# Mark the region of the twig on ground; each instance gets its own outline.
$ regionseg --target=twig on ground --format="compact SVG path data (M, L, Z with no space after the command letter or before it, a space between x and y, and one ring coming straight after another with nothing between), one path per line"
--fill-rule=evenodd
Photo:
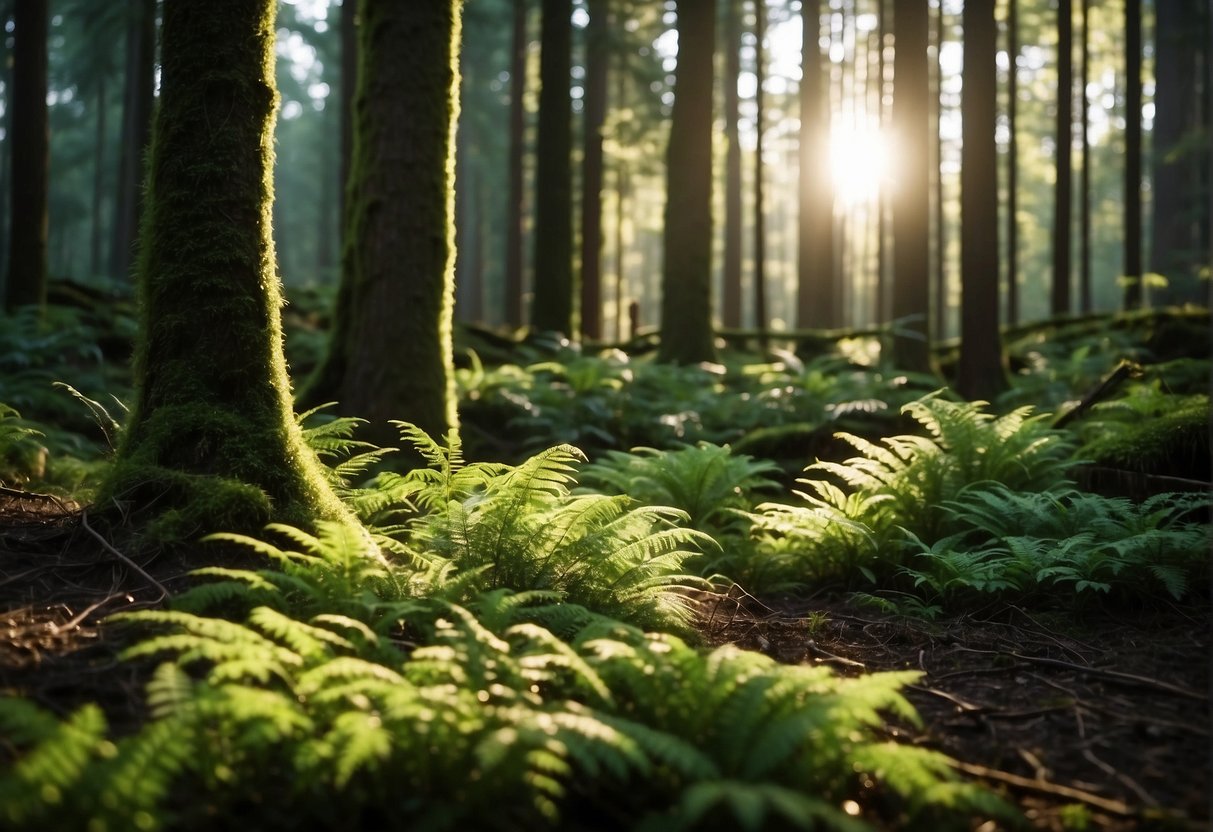
M1123 817L1132 817L1138 814L1136 810L1121 801L1110 799L1076 788L1041 780L1028 778L979 765L953 760L950 764L959 771L974 777L1000 782L1018 788L1077 801L1082 802L1106 812Z
M1208 695L1204 693L1157 679L1134 674L1077 664L1053 658L1025 655L1013 652L987 650L975 648L962 647L958 649L968 652L1003 655L1038 664L1065 668L1092 675L1123 682L1148 687L1204 702L1208 700Z
M164 600L169 594L169 590L131 559L113 546L87 523L87 510L81 512L82 527L102 545L105 550L117 557L158 589L162 594L156 601Z

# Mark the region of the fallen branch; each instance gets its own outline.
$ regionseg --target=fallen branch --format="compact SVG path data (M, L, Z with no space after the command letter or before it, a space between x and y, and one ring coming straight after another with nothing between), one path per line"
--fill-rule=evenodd
M968 652L1003 655L1038 664L1065 668L1096 676L1132 684L1148 687L1203 702L1208 701L1208 694L1149 677L1083 665L1057 659L1025 655L1019 653L962 647L961 650Z
M1080 417L1091 407L1109 396L1127 379L1140 377L1143 373L1139 364L1123 359L1114 370L1107 376L1074 407L1058 416L1051 425L1055 429L1060 429L1070 422Z
M1139 812L1121 801L1105 798L1095 794L1072 787L1029 778L975 764L953 760L949 763L958 770L971 776L1003 783L1018 788L1077 801L1090 805L1103 811L1123 817L1135 817Z
M161 592L161 596L156 601L164 600L171 593L157 580L131 559L113 546L87 523L87 510L81 512L82 527L102 545L104 549L119 559L143 577Z

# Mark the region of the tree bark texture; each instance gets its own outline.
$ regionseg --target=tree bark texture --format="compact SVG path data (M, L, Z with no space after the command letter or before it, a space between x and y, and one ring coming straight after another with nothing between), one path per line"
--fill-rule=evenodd
M503 305L506 324L514 328L520 327L524 321L523 298L523 230L525 127L526 54L527 46L527 0L513 0L510 78L509 152L506 221L505 281Z
M606 119L609 62L608 43L607 0L588 0L589 22L585 32L586 45L582 177L580 305L580 328L583 339L599 341L603 338L602 321L602 195L604 172L603 140L602 129Z
M151 509L154 517L145 525L152 537L181 540L215 528L253 532L271 519L308 526L318 518L348 518L295 424L282 346L281 297L271 234L273 127L277 96L274 79L275 3L270 0L174 0L164 6L161 102L155 121L138 277L140 320L135 363L136 395L127 431L101 505L115 499Z
M10 311L24 305L45 305L47 282L48 187L49 137L47 102L48 58L48 9L46 0L21 0L14 9L14 40L12 73L11 200L9 251L5 298L5 308Z
M1091 242L1092 228L1091 205L1091 175L1090 166L1091 154L1089 130L1090 116L1087 89L1090 78L1090 0L1081 0L1082 38L1080 48L1080 183L1079 208L1080 230L1079 253L1079 309L1084 314L1088 314L1093 310Z
M1019 293L1018 250L1019 246L1018 209L1018 136L1017 129L1019 85L1017 58L1020 52L1019 41L1018 6L1020 0L1008 0L1007 21L1007 33L1009 61L1008 78L1008 107L1007 111L1008 139L1006 236L1007 240L1007 320L1011 325L1019 322Z
M929 210L930 202L929 185L930 95L928 56L929 9L926 0L907 0L897 3L894 12L894 90L892 120L899 154L899 175L893 202L893 284L892 313L896 330L893 342L893 361L900 368L919 372L930 372L929 293Z
M118 181L113 230L109 255L109 275L117 280L131 277L142 209L147 150L150 141L154 99L155 73L156 0L132 0L129 4L125 49L122 122Z
M571 67L571 0L542 0L539 114L536 145L534 276L531 323L538 330L572 334L572 239L571 112L569 83Z
M754 326L760 333L764 333L769 324L765 270L766 250L766 232L764 196L764 112L765 50L764 46L767 9L764 0L755 0L755 75L756 79L755 100L755 124L756 142L754 164L754 223L753 234ZM760 335L762 350L766 350L765 335Z
M997 152L995 138L997 89L995 0L966 0L963 13L964 47L964 83L962 94L961 227L961 337L956 388L966 399L991 401L1007 387L999 325L999 283Z
M1150 270L1167 278L1168 288L1155 291L1158 300L1171 303L1202 302L1197 271L1203 259L1201 250L1200 221L1205 212L1201 192L1200 150L1190 146L1197 131L1201 129L1201 106L1197 92L1200 45L1207 51L1209 42L1209 15L1197 0L1156 0L1155 103L1151 159L1152 176ZM1208 157L1208 142L1203 149Z
M412 422L436 437L457 425L451 343L454 296L454 180L455 132L459 98L458 44L461 2L389 3L364 0L359 9L359 64L350 180L348 184L343 255L342 294L328 356L319 376L320 390L335 390L342 411L371 420L371 436L386 441L388 419ZM309 400L327 398L313 390Z
M798 276L797 327L830 328L838 325L838 299L834 277L833 216L834 193L830 170L830 125L829 76L824 67L820 46L822 0L804 0L802 7L802 79L799 92L800 121L799 166Z
M675 81L675 94L667 155L667 199L664 222L660 360L685 364L715 359L712 324L710 288L713 227L711 207L712 181L712 137L713 59L715 36L715 3L711 0L680 0L677 4L679 44Z
M1138 308L1143 304L1142 223L1141 187L1142 167L1142 52L1141 0L1125 0L1125 38L1126 62L1125 125L1124 220L1124 275L1125 279L1124 306L1127 310Z
M738 85L740 73L741 23L741 0L724 0L724 24L725 76L724 107L726 151L725 214L725 230L721 318L725 327L741 328L742 294L742 185L741 152L739 133L739 100Z
M1052 256L1051 313L1056 316L1071 312L1071 236L1073 93L1072 50L1072 0L1059 0L1057 14L1057 108L1055 141L1056 147L1053 227L1052 232Z

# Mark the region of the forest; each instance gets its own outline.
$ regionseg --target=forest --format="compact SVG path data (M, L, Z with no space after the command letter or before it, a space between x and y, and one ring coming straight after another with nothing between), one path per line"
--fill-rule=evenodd
M1213 816L1210 533L1213 229L1213 3L1174 0L0 0L0 830L386 830L1202 830Z

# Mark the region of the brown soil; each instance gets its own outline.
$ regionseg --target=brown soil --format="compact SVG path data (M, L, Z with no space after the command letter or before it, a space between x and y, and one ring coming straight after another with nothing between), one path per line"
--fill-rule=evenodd
M1208 830L1210 815L1210 623L1208 606L1114 612L1095 608L1045 614L1009 606L992 613L929 622L880 614L840 599L760 601L747 596L722 598L708 608L703 629L713 644L731 643L764 652L785 663L823 663L844 674L915 668L925 675L905 692L922 717L922 725L889 724L889 735L947 752L963 775L986 783L1019 805L1035 829ZM187 564L167 557L132 560L110 545L80 511L53 498L0 489L0 695L23 695L62 715L89 700L101 704L116 732L131 731L143 718L141 692L150 666L119 661L122 632L101 624L107 614L159 605L163 589L184 587Z
M1155 609L1118 613L1099 609L1043 614L1010 606L992 614L927 621L875 613L857 604L837 600L761 602L748 598L723 600L711 613L706 629L713 644L732 643L769 654L781 662L826 664L843 674L912 669L925 674L905 692L923 720L921 726L889 726L891 735L947 752L962 773L990 785L1020 806L1034 828L1052 830L1209 829L1211 790L1210 711L1210 623L1208 607Z

